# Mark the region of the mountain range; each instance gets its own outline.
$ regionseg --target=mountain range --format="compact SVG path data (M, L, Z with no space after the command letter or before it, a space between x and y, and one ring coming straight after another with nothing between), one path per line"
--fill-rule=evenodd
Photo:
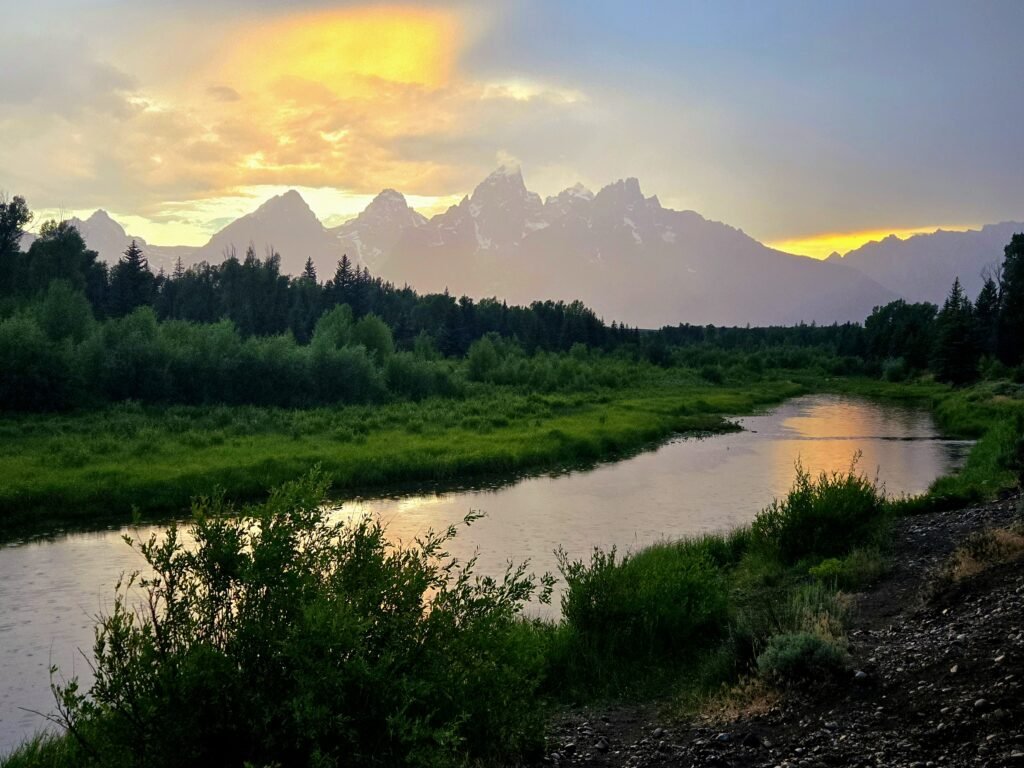
M636 178L616 181L595 193L578 184L546 199L528 190L518 167L500 167L458 204L428 219L409 207L402 193L386 188L356 217L334 228L325 227L296 190L275 197L218 231L205 246L149 246L136 236L154 267L170 270L179 257L186 266L203 261L214 263L253 244L261 257L271 248L282 255L282 271L296 275L311 257L322 279L329 278L343 253L385 279L426 292L447 291L476 297L495 296L518 304L543 299L581 300L607 319L645 327L673 324L761 325L864 320L873 307L900 297L940 303L958 275L972 297L980 287L982 272L1001 262L1002 248L1024 224L1009 222L966 232L940 232L903 239L892 236L822 261L771 249L738 229L697 214L663 207L656 196L645 196ZM85 220L73 220L88 244L111 264L133 238L105 212L98 211Z

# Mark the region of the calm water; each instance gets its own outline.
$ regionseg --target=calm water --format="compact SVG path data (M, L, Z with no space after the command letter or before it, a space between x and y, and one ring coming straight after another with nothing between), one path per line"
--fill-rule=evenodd
M436 529L461 519L470 510L483 510L487 516L462 533L450 551L461 558L478 552L480 572L500 574L508 560L530 560L535 571L555 570L554 549L561 545L574 557L588 557L592 546L632 549L666 538L725 530L750 521L761 507L790 488L797 459L811 472L847 468L855 452L861 451L860 468L883 481L890 495L921 493L932 480L957 468L969 449L967 442L940 439L929 415L921 410L834 396L811 396L794 399L762 415L738 419L747 431L707 438L673 440L652 451L585 471L529 478L498 489L346 502L337 514L376 513L388 524L392 539L408 541L431 526ZM53 539L0 548L0 754L6 753L23 738L44 725L41 718L20 708L50 712L49 665L57 664L65 674L86 678L90 667L76 649L91 650L95 614L111 608L114 583L121 572L140 568L141 560L121 539L122 530L72 534Z

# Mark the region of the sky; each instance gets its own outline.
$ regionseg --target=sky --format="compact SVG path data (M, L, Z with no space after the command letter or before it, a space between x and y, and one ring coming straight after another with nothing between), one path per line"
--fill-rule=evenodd
M24 195L39 217L107 209L132 233L159 244L202 244L220 227L282 190L296 187L329 226L353 216L383 187L397 188L428 216L456 202L501 162L520 162L527 185L544 197L580 181L593 189L632 175L665 205L724 221L773 246L818 257L884 236L1024 219L1024 45L1024 1L994 1L623 2L506 0L388 4L310 0L37 0L31 3L0 0L7 28L0 65L0 192Z

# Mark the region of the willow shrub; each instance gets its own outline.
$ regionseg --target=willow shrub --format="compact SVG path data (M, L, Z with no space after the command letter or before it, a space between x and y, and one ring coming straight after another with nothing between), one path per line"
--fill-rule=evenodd
M856 472L856 460L847 472L821 473L815 478L798 464L794 486L782 500L775 500L756 517L751 528L752 542L755 547L776 556L784 563L793 564L805 558L841 557L856 547L874 542L881 532L887 517L887 507L883 491L863 474Z
M671 656L686 655L719 636L726 626L728 611L728 589L724 574L713 558L709 541L698 539L656 545L619 558L614 548L608 552L595 550L589 563L570 560L560 552L560 566L566 585L562 598L563 625L569 637L570 655L589 660L594 664L643 662Z
M316 470L303 480L280 487L264 505L239 510L217 499L199 500L187 538L173 526L160 537L136 544L153 574L130 579L120 588L112 612L99 623L95 647L95 682L86 696L74 682L56 689L68 731L97 765L175 766L198 765L396 765L437 766L501 760L519 755L542 743L544 714L535 697L544 668L544 634L521 617L521 606L532 596L548 599L552 579L537 579L510 565L502 580L474 576L472 561L460 566L443 551L456 529L428 535L408 548L388 545L381 524L370 519L332 523L321 508L327 481ZM145 607L135 610L141 592Z

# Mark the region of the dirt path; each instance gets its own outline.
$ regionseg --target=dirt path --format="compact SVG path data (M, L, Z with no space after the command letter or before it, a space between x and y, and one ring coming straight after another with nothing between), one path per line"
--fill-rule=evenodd
M859 766L1017 766L1024 768L1024 561L994 567L956 586L925 596L934 571L971 532L1008 524L1015 515L1016 498L978 507L906 518L897 525L894 568L876 588L857 596L850 636L854 672L843 684L787 693L765 711L714 723L673 722L660 718L654 706L613 708L569 716L557 725L545 763L559 765L629 766L780 766L784 767Z

